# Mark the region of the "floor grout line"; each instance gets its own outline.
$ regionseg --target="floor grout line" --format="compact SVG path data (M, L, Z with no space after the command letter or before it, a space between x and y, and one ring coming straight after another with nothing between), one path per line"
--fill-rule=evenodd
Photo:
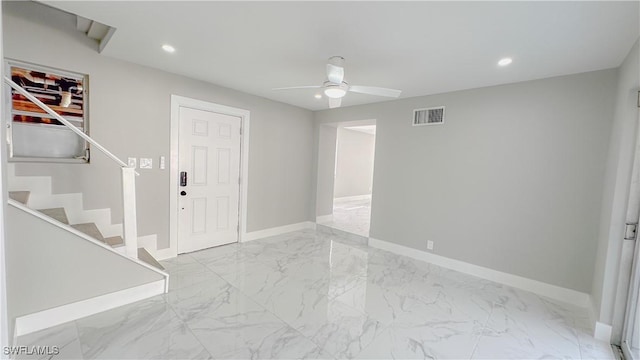
M493 303L489 314L480 331L478 338L477 338L470 354L469 359L473 359L473 357L476 351L481 339L485 336L484 333L485 330L488 329L488 325L493 315L494 310L496 305L497 304Z
M214 357L209 351L206 346L202 343L201 339L195 334L189 325L178 313L171 303L170 303L165 299L166 303L174 314L196 340L202 347L207 354L209 354L210 358L214 358Z
M303 334L296 328L281 318L276 314L255 299L244 291L228 281L225 278L215 271L211 269L205 264L201 263L203 265L210 271L220 278L241 294L247 298L251 301L256 305L263 309L270 314L283 323L284 326L290 328L296 332L305 339L309 341L313 344L319 349L332 355L335 359L339 358L333 354L327 351L313 340L309 338ZM261 262L259 262L263 265L267 266L268 265ZM280 331L279 329L275 332Z

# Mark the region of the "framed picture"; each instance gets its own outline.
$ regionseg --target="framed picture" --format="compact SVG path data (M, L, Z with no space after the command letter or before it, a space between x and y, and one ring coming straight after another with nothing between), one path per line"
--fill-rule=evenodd
M8 87L8 97L10 103L7 107L11 114L5 118L9 120L8 140L10 160L19 161L89 162L89 151L88 144L63 124L48 114L42 109L12 88ZM13 81L83 132L88 133L87 89L88 79L86 75L13 60L8 60L5 65L6 73L10 75Z

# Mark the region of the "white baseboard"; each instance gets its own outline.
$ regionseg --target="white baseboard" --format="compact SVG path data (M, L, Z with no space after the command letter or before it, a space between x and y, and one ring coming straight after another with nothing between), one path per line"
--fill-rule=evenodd
M327 215L317 216L316 219L316 223L328 222L333 220L333 214L329 214Z
M177 251L177 249L171 248L155 249L157 248L145 248L155 259L159 261L177 257L178 256Z
M242 236L240 242L246 242L251 241L267 237L274 236L290 232L302 230L307 229L315 229L315 223L310 221L305 221L307 222L302 222L283 226L266 229L247 233Z
M15 335L20 336L72 321L101 312L165 293L165 280L159 280L154 282L96 297L23 316L17 318L15 322Z
M598 321L596 321L593 335L595 339L603 341L607 343L607 344L611 343L612 327L611 325L605 324Z
M352 196L340 197L334 198L334 200L347 201L352 201L359 200L370 199L372 195L373 194L367 194L363 195L358 195Z
M564 302L569 303L585 308L589 307L589 294L583 293L578 291L507 273L460 261L397 244L372 238L369 238L369 245L381 249L401 255L428 262L440 266L506 285L518 288Z
M247 242L267 237L274 236L290 232L307 229L315 229L316 223L309 221L261 230L242 234L239 242ZM156 249L156 247L149 237L141 242L139 241L139 247L145 247L150 254L157 260L163 260L177 257L177 249L173 248ZM141 245L142 243L147 244L148 247Z

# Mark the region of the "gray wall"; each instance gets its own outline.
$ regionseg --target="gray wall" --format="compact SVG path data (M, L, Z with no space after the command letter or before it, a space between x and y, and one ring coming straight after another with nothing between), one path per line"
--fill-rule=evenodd
M4 14L5 56L48 66L89 74L90 108L90 134L119 157L150 157L154 159L154 170L140 170L141 175L137 179L138 223L140 235L158 234L159 248L168 247L169 187L169 171L157 169L158 156L169 158L170 144L170 95L175 94L244 109L251 111L251 127L248 192L248 232L305 221L312 219L310 199L313 150L313 114L309 111L195 80L99 55L97 51L97 44L75 29L75 17L33 2L3 2ZM17 167L17 175L53 175L55 192L85 192L85 208L113 208L115 222L121 222L121 206L118 168L94 149L91 165L60 165L23 164Z
M374 165L375 141L375 135L342 128L338 128L337 133L337 145L336 168L334 192L334 198L371 194Z
M615 69L443 94L316 112L316 124L363 119L377 119L376 148L371 237L426 251L427 240L435 241L435 254L580 291L590 292L594 268L604 171L611 127L616 79ZM412 109L446 105L445 125L411 127Z
M637 41L618 70L616 95L615 110L606 167L605 178L595 271L593 280L592 297L598 321L611 325L613 321L618 272L619 263L623 241L624 224L626 219L633 162L636 148L637 126L638 120L637 93L640 89L640 49ZM629 220L637 222L637 217Z
M164 279L163 276L129 260L115 254L86 240L9 205L7 213L7 238L6 242L7 260L7 284L9 316L12 321L17 317L145 284Z
M317 132L317 164L316 199L314 199L316 203L316 216L332 215L333 211L333 205L334 183L337 129L335 125L323 125L318 127Z

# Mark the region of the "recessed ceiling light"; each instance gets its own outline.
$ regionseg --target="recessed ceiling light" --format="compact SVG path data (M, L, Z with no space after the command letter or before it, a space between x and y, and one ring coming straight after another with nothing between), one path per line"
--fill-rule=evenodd
M506 66L512 63L513 60L510 58L503 58L499 60L498 65L501 66Z
M162 49L167 52L171 53L175 52L175 48L172 46L167 44L163 44L165 45L162 45Z
M313 96L317 99L321 99L322 97L322 95L320 94L316 94Z

